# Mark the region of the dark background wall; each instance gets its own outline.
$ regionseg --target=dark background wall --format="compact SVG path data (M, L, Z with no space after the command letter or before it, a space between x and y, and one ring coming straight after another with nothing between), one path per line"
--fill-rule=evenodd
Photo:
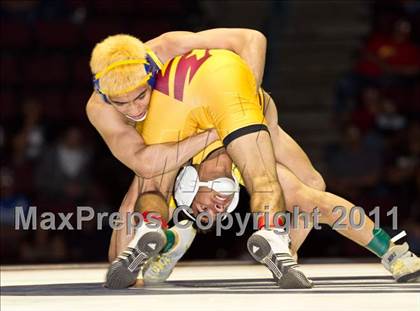
M1 118L0 137L1 159L1 250L3 263L82 261L105 261L111 230L106 227L99 232L93 222L79 231L17 231L13 229L15 206L38 206L38 211L71 212L79 205L91 206L97 211L116 212L133 175L112 156L85 116L84 107L92 91L90 70L88 64L91 50L97 42L112 34L129 33L146 41L167 31L180 30L196 31L216 27L245 27L258 29L267 36L269 44L264 86L273 95L278 107L280 124L302 145L325 178L330 191L340 194L369 211L381 205L381 224L388 229L392 219L385 214L394 204L398 206L398 227L409 232L409 241L414 251L420 253L420 168L419 164L420 144L419 106L420 102L418 41L420 32L419 4L415 1L197 1L175 0L151 1L2 1L0 5L1 15ZM322 231L312 233L300 252L301 257L353 257L371 256L368 252L325 227ZM236 238L233 230L219 238L211 234L200 236L187 254L187 258L248 258L244 248L247 236ZM240 211L247 212L246 196L243 192Z

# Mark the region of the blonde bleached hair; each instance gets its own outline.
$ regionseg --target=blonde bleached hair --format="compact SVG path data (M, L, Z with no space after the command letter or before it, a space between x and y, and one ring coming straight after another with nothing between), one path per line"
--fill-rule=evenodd
M143 64L139 63L132 63L115 66L113 69L109 70L110 66L118 62L145 60L147 52L145 44L140 40L132 36L125 34L111 35L96 45L92 52L90 63L91 71L93 75L99 74L99 84L101 92L109 96L121 95L129 92L140 86L144 80L147 74Z

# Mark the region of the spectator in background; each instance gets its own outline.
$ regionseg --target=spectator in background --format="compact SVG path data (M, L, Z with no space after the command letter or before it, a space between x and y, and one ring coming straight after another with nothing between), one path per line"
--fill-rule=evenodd
M90 151L83 140L81 130L75 126L71 126L63 133L62 138L58 143L54 145L45 153L36 169L36 182L39 193L43 198L53 202L64 202L68 204L75 204L82 201L88 193L88 189L91 177L90 174Z
M11 169L3 166L0 171L0 188L1 192L0 203L0 240L2 259L6 261L17 257L19 244L24 237L25 232L15 230L15 207L21 206L26 214L29 205L28 198L16 190L16 183L19 182L15 177Z
M394 201L398 206L398 216L400 220L399 225L407 231L408 235L408 241L414 252L420 252L420 157L420 122L412 122L406 131L401 132L403 137L398 145L391 149L387 154L387 161L385 169L385 180L390 193L395 197Z
M15 206L21 206L26 213L29 205L28 198L24 195L16 191L16 182L15 177L11 169L3 166L0 172L0 187L1 191L0 204L0 224L12 227L15 225Z
M382 160L379 153L365 144L359 129L353 126L349 126L344 132L344 136L342 140L342 144L328 156L329 168L327 174L329 182L326 184L331 185L332 192L341 194L344 193L353 200L357 201L357 199L365 190L369 190L375 187L378 182L380 176L382 165Z
M17 123L19 126L11 141L11 149L12 147L11 158L8 160L14 172L15 178L20 181L17 186L19 191L26 194L32 198L34 197L33 180L33 168L43 152L45 151L46 142L47 122L44 120L43 115L42 107L36 100L29 98L23 102L21 113L21 118Z
M360 52L360 56L355 65L353 72L346 75L337 82L334 101L334 108L338 122L345 122L348 114L354 107L354 99L358 96L362 89L372 87L379 88L397 86L407 86L411 87L416 81L420 73L420 52L418 48L410 38L411 30L411 24L406 20L402 19L395 22L392 33L388 34L373 33L362 48Z
M15 138L17 140L21 140L23 147L22 154L18 155L23 159L20 160L36 160L42 153L45 146L46 140L46 124L44 119L43 121L43 112L42 107L39 102L31 98L27 98L24 102L22 106L22 124Z
M351 124L358 128L363 136L364 142L367 148L369 148L380 154L385 150L386 142L382 134L377 127L378 117L380 116L382 108L382 102L383 98L378 89L370 87L361 91L361 101L357 107L352 113L350 118Z
M352 113L351 118L351 122L364 134L373 128L374 128L377 116L380 110L381 102L381 95L378 89L371 87L367 87L361 91L360 103L355 109Z
M357 127L363 134L366 134L373 130L376 130L380 133L386 136L394 133L405 128L407 121L403 115L399 113L397 108L393 101L390 99L380 95L378 89L374 88L367 88L361 91L361 104L352 112L351 123Z
M410 126L406 132L404 132L403 138L397 146L395 146L388 151L387 155L385 170L385 179L390 190L397 199L398 203L401 207L406 207L411 205L413 201L413 198L418 197L418 193L416 191L416 177L417 172L420 168L420 123L417 122L410 125ZM399 210L399 215L402 217L409 217L410 213L407 208Z
M355 72L368 79L374 84L381 85L385 83L389 83L389 79L392 78L394 83L398 82L400 78L413 78L420 73L420 52L414 43L410 40L411 26L407 20L402 19L395 22L392 33L383 35L374 33L368 40L366 45L362 49L360 58L355 67Z
M418 164L415 174L415 190L414 188L415 195L414 199L410 207L409 214L407 218L402 221L404 221L403 226L407 229L409 236L408 241L414 252L420 253L420 225L419 227L420 219L420 167Z
M380 112L377 114L375 122L376 126L380 132L386 135L388 134L392 134L405 128L407 121L403 115L399 113L396 106L393 101L387 98L383 98L381 103Z
M2 261L9 262L25 261L26 262L60 262L68 257L65 240L62 235L54 232L50 232L39 229L35 231L22 229L16 230L15 225L15 207L22 207L25 216L27 214L30 203L28 197L17 191L16 185L20 183L20 179L16 179L11 169L6 167L2 167L0 177L1 194L0 205L0 235L1 255Z

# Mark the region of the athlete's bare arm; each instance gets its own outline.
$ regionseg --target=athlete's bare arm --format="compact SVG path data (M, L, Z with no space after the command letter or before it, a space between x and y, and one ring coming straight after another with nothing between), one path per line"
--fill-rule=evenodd
M86 107L87 114L90 121L100 134L108 146L114 156L139 176L147 179L171 170L177 169L190 159L207 145L218 139L218 135L214 129L188 138L178 143L172 143L152 145L147 146L132 124L122 115L118 112L110 105L105 105L98 94L94 93L91 97Z
M258 85L261 85L264 72L266 49L266 38L261 32L250 29L228 28L217 28L194 33L195 32L177 31L165 33L158 37L146 42L146 45L154 51L161 60L164 63L176 56L184 54L194 49L225 49L230 50L241 56L249 66L254 74Z
M88 118L104 139L114 156L140 176L147 178L161 174L164 170L168 171L177 168L190 159L204 147L217 139L217 135L215 131L206 132L189 138L179 144L161 144L146 147L143 140L125 118L109 105L104 105L103 100L94 91L86 107ZM239 55L246 61L253 71L258 82L261 83L264 70L266 43L264 35L257 31L248 29L212 29L196 33L179 31L166 33L146 43L158 56L163 63L176 56L181 55L193 49L202 48L223 48L231 50Z

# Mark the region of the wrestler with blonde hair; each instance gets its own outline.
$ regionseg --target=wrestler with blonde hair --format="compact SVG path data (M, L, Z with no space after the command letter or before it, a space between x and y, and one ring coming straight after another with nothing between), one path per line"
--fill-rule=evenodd
M94 77L95 92L87 105L88 118L102 136L114 155L138 175L129 190L120 210L125 211L136 201L136 209L146 216L151 212L156 212L163 225L170 215L166 203L169 199L168 193L157 192L165 184L172 184L178 168L205 146L216 140L215 133L197 134L201 130L215 128L241 172L251 196L252 211L267 211L272 214L277 211L284 210L283 198L275 167L276 160L286 163L306 183L322 190L325 186L321 176L315 171L304 153L296 143L278 127L269 132L263 112L262 101L263 93L259 90L264 64L265 40L261 34L255 31L231 29L217 29L196 34L182 33L186 42L194 41L205 48L214 47L228 48L240 55L242 59L232 53L222 50L198 50L180 57L173 58L162 67L166 50L190 49L192 44L172 44L166 49L161 48L169 37L164 35L146 44L135 38L124 35L111 36L96 46L92 54L91 66ZM110 254L121 254L113 264L108 275L107 284L111 287L126 287L132 282L141 263L163 247L166 238L161 232L146 229L138 230L135 238L130 241L132 234L124 237L114 232ZM148 241L153 241L153 250L137 251L140 246L147 247L139 242L144 235L148 236ZM311 286L298 272L302 287ZM281 241L273 242L279 244L288 249L287 237ZM271 236L273 232L260 230L260 234ZM179 129L183 125L186 120L189 127ZM260 225L261 229L266 225L263 218ZM271 141L274 137L276 143L273 148ZM121 253L127 243L129 249ZM151 116L146 118L151 106ZM281 141L287 142L287 146L282 146ZM133 129L134 124L141 136ZM154 87L159 76L158 87ZM272 219L267 226L273 226ZM198 99L201 103L196 105Z

